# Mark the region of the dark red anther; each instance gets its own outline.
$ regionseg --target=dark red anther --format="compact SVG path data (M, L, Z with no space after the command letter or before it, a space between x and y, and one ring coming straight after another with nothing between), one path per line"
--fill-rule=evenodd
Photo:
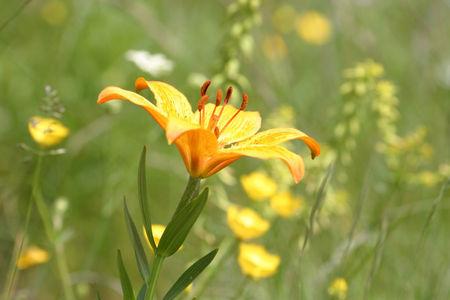
M247 106L248 102L248 96L247 94L243 94L242 98L242 102L240 108L240 110L245 110Z
M226 95L224 101L224 105L228 104L229 101L231 97L233 92L233 89L230 85L227 90Z
M223 94L221 89L218 89L216 93L216 101L215 105L218 106L219 106L222 100Z
M206 95L206 93L211 83L211 80L206 80L208 81L205 81L201 87L200 91L200 95L202 96Z

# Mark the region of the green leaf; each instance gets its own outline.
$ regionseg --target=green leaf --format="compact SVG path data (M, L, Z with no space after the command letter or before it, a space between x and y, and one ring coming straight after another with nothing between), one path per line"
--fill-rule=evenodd
M144 300L145 298L146 293L147 289L147 284L143 284L143 285L140 290L138 295L137 300Z
M135 300L134 292L129 277L125 268L123 262L120 250L117 250L117 263L119 271L123 295L123 300Z
M212 261L216 255L219 249L215 249L209 253L198 260L187 269L172 286L166 294L162 300L171 300L175 298L179 294L185 290L193 281Z
M157 247L153 236L152 229L152 225L148 199L147 195L146 174L145 168L146 164L146 147L144 146L142 151L139 165L138 176L138 184L139 200L143 219L144 223L144 227L150 244L155 251Z
M159 242L157 250L157 254L163 257L171 256L180 248L205 205L208 197L208 190L206 187L201 194L177 212L167 226Z
M124 209L125 217L128 229L133 246L139 270L141 275L145 282L148 282L149 276L149 271L148 264L144 249L141 242L139 235L134 222L129 212L128 208L126 204L126 200L124 198Z

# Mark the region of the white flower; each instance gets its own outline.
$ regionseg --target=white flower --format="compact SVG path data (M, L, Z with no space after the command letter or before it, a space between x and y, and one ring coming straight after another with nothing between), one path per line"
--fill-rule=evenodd
M134 63L139 68L143 71L148 73L153 76L157 76L170 73L174 69L174 64L171 60L167 59L165 55L159 53L157 54L152 54L144 50L130 50L125 53L125 58L130 61Z

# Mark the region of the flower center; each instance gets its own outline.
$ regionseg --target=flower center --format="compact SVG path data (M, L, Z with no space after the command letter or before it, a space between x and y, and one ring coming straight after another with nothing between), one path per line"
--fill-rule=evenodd
M205 128L213 132L217 138L224 132L224 131L232 122L240 112L245 110L247 106L248 102L248 94L243 94L241 103L240 108L236 111L234 115L230 117L223 127L220 130L217 125L223 113L225 108L228 104L233 92L233 90L231 86L227 88L226 94L223 100L223 104L219 112L217 112L218 107L222 104L223 93L221 89L217 89L216 96L215 106L208 121L206 124L205 106L209 99L209 97L206 93L212 81L208 80L203 83L203 84L200 90L200 98L198 102L199 119L199 123L202 128Z

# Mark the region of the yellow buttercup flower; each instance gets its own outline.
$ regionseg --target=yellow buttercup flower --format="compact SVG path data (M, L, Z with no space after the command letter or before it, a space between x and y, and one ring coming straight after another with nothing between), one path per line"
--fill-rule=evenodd
M69 129L63 125L60 121L52 118L45 118L37 116L33 116L29 121L28 126L29 132L34 141L43 147L51 147L56 145L60 143L67 137L69 133Z
M241 269L242 273L256 280L272 276L277 270L280 263L280 256L269 253L263 246L257 244L245 243L241 243L239 249L238 263Z
M294 197L291 193L287 192L283 192L277 194L270 199L270 205L273 211L274 211L279 215L283 217L289 217L295 215L302 207L304 202L302 198L298 197Z
M259 201L264 200L269 198L275 194L277 189L277 185L275 181L270 178L265 172L257 171L241 177L241 183L245 191L249 197L253 200Z
M333 280L328 289L328 291L329 295L339 300L343 300L347 298L348 289L348 285L346 280L343 278L337 278Z
M152 232L153 236L156 246L158 246L160 240L164 232L166 227L164 225L158 224L152 224ZM145 239L149 246L150 246L150 243L148 237L146 233L145 227L143 227L143 230Z
M16 265L18 269L25 269L41 264L46 263L49 259L49 255L47 251L36 246L30 246L25 250L19 258Z
M227 221L229 226L235 235L239 238L243 240L247 240L251 239L256 238L264 234L270 227L270 223L264 219L257 213L253 210L249 208L243 208L233 205L227 209Z
M329 21L325 16L318 12L314 11L309 11L299 16L296 21L296 26L298 35L305 41L310 44L319 45L325 44L330 38L331 34L331 25Z
M207 103L210 96L206 94L211 81L205 82L200 90L200 97L195 114L185 96L169 84L156 81L148 81L139 77L134 84L137 91L148 88L153 92L156 100L156 105L136 93L112 86L104 89L98 97L98 103L104 103L115 99L128 101L146 110L160 126L165 131L168 142L176 145L191 176L197 178L203 178L211 176L243 156L265 159L277 158L282 160L288 167L296 183L302 179L304 172L303 158L278 144L295 139L303 141L311 149L312 158L320 154L319 144L312 138L297 129L289 128L271 129L257 133L261 124L261 118L258 112L247 112L248 96L244 94L240 107L236 108L228 103L232 93L232 87L228 88L224 98L221 89L217 91L215 104Z

